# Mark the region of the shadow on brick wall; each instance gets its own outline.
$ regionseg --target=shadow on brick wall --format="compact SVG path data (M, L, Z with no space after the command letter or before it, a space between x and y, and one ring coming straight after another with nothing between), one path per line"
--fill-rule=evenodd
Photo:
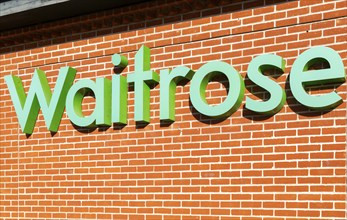
M8 31L0 32L0 53L5 53L14 52L70 42L118 33L120 33L137 30L196 19L211 16L234 12L292 1L298 0L248 0L245 1L239 0L156 0L119 8L66 19L27 27Z

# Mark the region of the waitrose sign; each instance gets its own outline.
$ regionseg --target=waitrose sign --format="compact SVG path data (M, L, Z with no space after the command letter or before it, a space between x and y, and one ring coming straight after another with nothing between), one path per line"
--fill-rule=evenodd
M31 134L34 128L40 108L41 108L47 128L53 132L57 132L65 108L68 116L72 123L81 127L110 126L114 123L127 124L127 116L128 84L132 84L134 88L134 117L136 122L149 123L150 119L150 87L160 82L160 120L175 121L175 94L177 84L183 80L190 80L190 99L194 108L202 114L214 118L228 117L239 108L244 98L245 84L240 74L230 64L220 61L213 61L205 64L195 72L186 66L177 67L171 70L165 69L160 71L160 75L150 69L150 49L143 45L135 55L135 71L126 77L118 74L113 75L111 80L99 77L94 81L90 79L82 79L73 84L76 74L76 70L70 67L64 67L60 69L53 93L50 87L45 74L42 70L36 69L34 73L28 94L26 95L20 78L9 74L5 78L21 128L24 133ZM334 108L343 102L341 98L335 91L319 95L310 95L304 87L329 83L340 83L345 82L346 75L342 60L338 53L329 47L314 47L300 54L293 64L289 77L290 88L295 99L303 105L313 109L321 110ZM274 81L263 74L265 70L274 68L285 71L285 61L282 57L272 54L264 54L254 58L249 64L247 72L249 79L254 83L270 93L270 98L265 101L246 97L245 108L260 114L274 114L282 109L286 99L285 91ZM210 80L217 75L225 75L229 83L229 91L225 100L218 105L210 105L206 102L205 93L206 87ZM92 114L84 116L82 110L82 99L91 92L94 93L96 105ZM126 57L114 53L112 57L112 63L116 66L124 68L129 64ZM328 62L330 67L326 69L307 71L310 66L323 60Z

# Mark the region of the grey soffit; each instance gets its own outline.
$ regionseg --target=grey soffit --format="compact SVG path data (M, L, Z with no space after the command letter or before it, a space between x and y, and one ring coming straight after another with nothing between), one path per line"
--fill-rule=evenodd
M145 0L122 0L124 1L116 0L0 0L0 31L3 31L52 21L81 15L99 11L116 8L141 2L145 2Z

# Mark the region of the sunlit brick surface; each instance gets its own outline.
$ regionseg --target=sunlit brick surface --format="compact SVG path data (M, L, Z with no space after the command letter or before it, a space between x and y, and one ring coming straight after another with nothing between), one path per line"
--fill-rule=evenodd
M131 6L1 33L0 38L0 166L0 219L95 219L164 220L299 219L346 219L346 84L316 86L311 93L323 93L335 90L345 101L333 110L323 112L308 110L293 98L288 83L288 77L294 60L304 51L314 46L327 46L337 51L347 67L347 2L343 0L331 1L313 0L291 1L190 0L162 1L158 0ZM35 67L44 70L53 89L60 67L69 66L78 69L76 80L87 78L106 77L110 79L113 73L112 54L119 53L129 58L129 66L123 71L122 76L134 70L134 54L143 44L151 48L151 68L159 73L163 69L185 65L196 71L204 64L213 60L222 60L232 65L246 80L246 97L268 98L268 94L247 80L246 73L248 65L252 58L260 54L274 53L286 59L286 69L284 73L269 73L272 78L286 90L287 100L283 109L277 114L267 117L257 115L244 108L244 101L239 110L224 120L212 120L201 115L193 109L189 100L189 83L176 89L176 121L170 125L159 121L159 84L151 92L151 122L146 126L137 125L134 121L134 92L129 92L128 125L93 129L75 128L64 113L59 131L53 134L47 130L41 112L31 137L21 132L15 111L4 79L4 75L13 74L21 77L27 92ZM206 94L209 104L219 104L225 99L226 89L218 79L208 85ZM94 109L94 100L89 98L84 101L85 114Z

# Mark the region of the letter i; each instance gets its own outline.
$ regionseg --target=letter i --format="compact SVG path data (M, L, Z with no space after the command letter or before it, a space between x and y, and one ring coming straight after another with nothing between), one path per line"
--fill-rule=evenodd
M114 75L112 75L112 121L113 123L126 125L127 123L127 110L128 102L127 104L128 94L128 89L127 80L125 76L120 75L121 70L118 74L118 72ZM119 68L123 70L128 64L128 62L127 58L118 54L114 54L112 57L112 62L115 67L115 69Z

